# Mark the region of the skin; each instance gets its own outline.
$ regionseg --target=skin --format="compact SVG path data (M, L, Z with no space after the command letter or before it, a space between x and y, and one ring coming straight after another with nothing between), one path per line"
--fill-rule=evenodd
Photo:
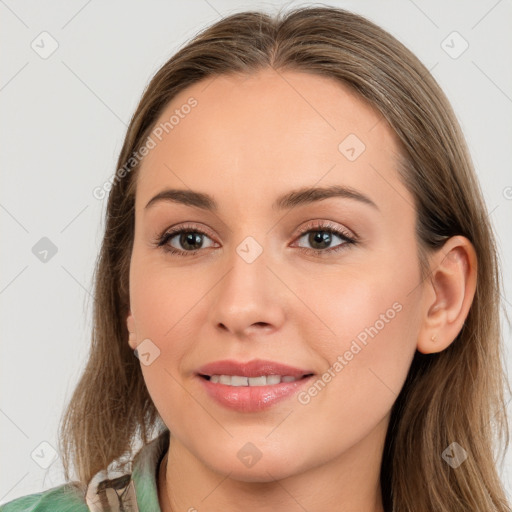
M331 79L305 73L267 69L248 76L222 76L192 85L173 99L160 118L165 121L192 96L199 104L144 158L137 181L135 235L130 270L130 313L127 319L132 349L148 337L161 353L149 366L141 365L148 391L171 434L167 467L159 480L159 498L163 512L196 509L203 511L264 511L317 511L372 512L383 511L379 474L390 410L403 385L415 351L430 353L444 350L459 333L475 293L476 257L472 245L465 237L454 237L430 257L431 279L421 280L414 227L416 215L412 196L399 180L395 159L401 148L395 135L379 114L350 90ZM208 397L193 372L201 365L221 359L251 360L258 357L312 370L320 377L351 345L356 336L377 321L396 302L402 308L309 403L302 405L294 396L261 413L241 413L224 408ZM335 185L347 185L370 197L378 209L352 199L336 197L282 211L270 208L276 197L295 188ZM184 257L168 254L152 243L163 231L188 222L210 233L197 243L198 254ZM145 210L148 200L167 187L210 193L220 205L216 213L164 200ZM314 245L313 235L322 229L312 226L311 238L297 232L314 221L324 221L357 236L358 242L334 254L325 252L345 242L335 234L328 243ZM367 147L357 159L351 162L337 149L340 142L353 132ZM237 246L249 235L264 249L250 265L236 251ZM243 464L236 454L249 441L263 454L252 468ZM166 243L186 252L177 235ZM324 256L302 252L299 247L324 250Z

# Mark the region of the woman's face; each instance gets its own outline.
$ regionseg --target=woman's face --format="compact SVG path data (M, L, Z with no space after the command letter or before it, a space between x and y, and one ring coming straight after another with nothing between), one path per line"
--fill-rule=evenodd
M415 234L414 200L400 181L396 167L398 140L381 116L347 88L327 78L298 72L265 70L250 76L221 76L198 83L181 92L167 107L156 126L138 177L136 196L136 225L130 272L130 329L136 333L128 343L138 350L145 382L161 417L172 432L171 442L198 465L243 481L264 481L282 478L336 461L349 460L351 469L374 460L377 473L391 408L404 382L415 351L421 319L422 292ZM264 379L267 374L289 375L293 371L267 365L243 368L243 363L262 360L297 368L297 377L313 373L290 384ZM185 198L193 192L210 196L216 207ZM238 367L203 369L206 364L229 360L242 364ZM339 187L340 194L296 193L305 189L329 189ZM151 199L167 189L183 190L183 195L169 194L147 206ZM198 374L238 375L247 379L214 378L209 381ZM159 236L181 228L186 232L169 236L158 246Z

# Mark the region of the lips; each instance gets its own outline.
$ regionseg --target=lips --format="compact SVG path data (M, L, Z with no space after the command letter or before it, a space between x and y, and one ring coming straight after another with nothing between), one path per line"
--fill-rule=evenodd
M311 381L314 373L310 370L295 367L275 362L263 360L255 360L245 363L228 360L206 364L197 370L197 377L203 389L209 397L225 408L245 413L259 412L265 410L286 399L290 398Z

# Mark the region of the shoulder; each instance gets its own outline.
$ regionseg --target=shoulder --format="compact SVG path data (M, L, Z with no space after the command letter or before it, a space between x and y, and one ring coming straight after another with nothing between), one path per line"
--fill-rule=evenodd
M71 482L49 489L45 491L20 497L13 500L0 506L0 512L87 512L89 509L85 501L85 495L83 489L73 482Z
M85 487L77 482L69 482L42 492L31 494L17 498L0 506L0 512L122 512L135 512L139 510L159 510L156 476L158 468L168 446L170 433L168 428L156 438L142 448L135 457L133 461L133 471L119 475L119 471L100 470Z

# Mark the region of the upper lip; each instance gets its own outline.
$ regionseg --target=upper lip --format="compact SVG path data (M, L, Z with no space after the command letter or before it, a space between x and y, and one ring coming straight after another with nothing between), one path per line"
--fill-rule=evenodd
M200 367L196 372L200 375L205 375L209 376L216 375L232 375L250 377L266 376L270 375L291 376L298 378L314 373L313 371L299 368L280 363L267 360L256 359L244 363L233 360L224 360L209 363Z

